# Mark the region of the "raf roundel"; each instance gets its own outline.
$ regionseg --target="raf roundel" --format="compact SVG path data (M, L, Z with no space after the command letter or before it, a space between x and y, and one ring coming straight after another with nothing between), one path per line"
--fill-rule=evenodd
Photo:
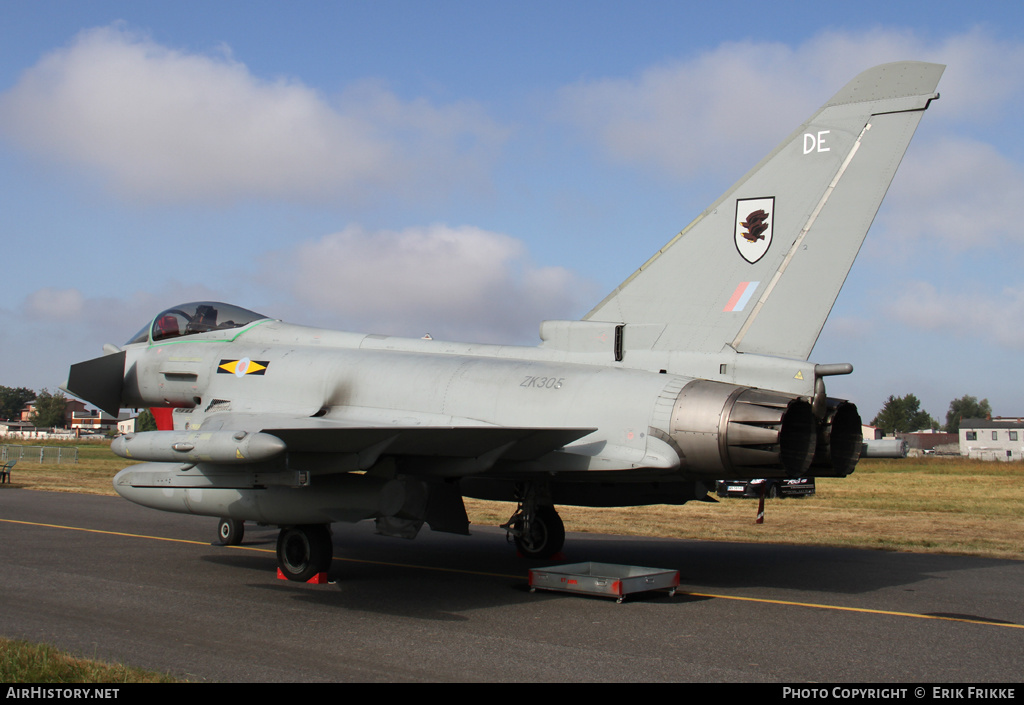
M218 366L217 374L232 374L239 378L248 375L264 375L269 364L269 361L253 361L248 358L236 359L238 360L226 359L222 359Z

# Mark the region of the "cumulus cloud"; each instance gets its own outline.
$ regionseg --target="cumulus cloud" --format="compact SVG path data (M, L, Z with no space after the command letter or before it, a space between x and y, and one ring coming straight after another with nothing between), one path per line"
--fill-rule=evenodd
M46 387L53 389L65 382L70 365L102 354L104 344L121 345L150 321L160 311L182 302L201 300L224 300L224 292L212 290L202 285L190 285L173 282L148 291L126 292L122 295L98 296L78 287L60 288L46 287L30 292L19 302L12 301L9 308L0 307L0 366L10 377L8 384L39 389Z
M1019 165L1014 163L990 144L962 138L943 137L914 147L913 156L902 164L886 202L894 205L884 211L880 221L891 243L905 245L927 241L929 248L947 249L956 254L971 249L1011 245L1009 252L1019 251L1024 242L1024 234L1018 224L1017 212L1024 198L1024 175Z
M947 64L939 89L942 94L939 121L981 125L1007 121L1012 125L1018 125L1020 112L1024 105L1024 44L1001 39L982 29L976 28L963 33L951 36L934 45L917 42L927 60Z
M39 319L60 321L73 319L81 315L85 306L85 297L78 289L59 289L47 287L33 292L26 297L24 309L32 316Z
M932 105L885 202L868 251L920 256L922 242L937 251L956 253L971 249L1011 246L1018 252L1023 237L1013 215L1024 198L1024 167L1006 155L1001 138L1018 129L1019 115L1024 106L1024 44L999 39L979 28L933 41L907 31L879 29L860 33L825 31L794 47L770 42L724 43L702 54L649 67L635 76L582 82L564 88L559 95L557 117L577 130L577 137L597 146L608 159L680 181L735 178L747 170L852 77L875 64L910 59L941 63L947 66L939 86L942 98Z
M188 285L175 282L170 282L152 290L127 293L123 296L90 296L80 288L62 288L46 287L27 293L19 307L6 311L0 310L13 322L22 323L27 322L45 325L57 323L60 329L70 336L115 343L126 341L136 330L150 321L159 311L184 302L200 300L225 300L225 292L211 289L201 284Z
M29 325L34 340L46 349L52 370L98 353L104 343L122 344L163 309L188 301L227 301L291 322L323 327L415 337L430 333L434 338L469 342L530 344L537 342L539 322L551 318L578 318L600 293L594 284L561 267L535 265L525 244L514 237L469 226L455 227L436 225L374 231L355 226L260 256L257 273L232 275L216 289L197 283L165 282L148 291L125 292L123 296L95 296L80 288L41 288L27 294L18 306L0 312L11 328ZM252 289L243 283L249 276Z
M568 86L560 92L557 117L579 129L581 136L597 143L613 161L653 167L676 178L692 178L725 161L731 162L755 145L760 146L787 133L788 116L787 101L809 104L807 90L791 70L794 60L791 49L781 44L748 45L729 44L689 61L676 61L648 68L635 78L611 78ZM745 166L750 166L761 157L747 157Z
M532 263L524 243L512 237L468 226L456 227L437 225L371 232L355 225L317 240L304 242L288 252L268 256L265 280L285 289L304 306L337 315L349 329L417 336L428 332L436 338L491 342L519 342L537 337L537 324L544 318L576 317L593 294L592 287L561 267L541 267Z
M954 336L988 342L1013 350L1024 350L1024 286L1009 286L996 293L981 290L966 292L959 290L955 293L940 289L928 282L918 281L907 284L891 303L890 312L893 318L915 328L948 333Z
M79 164L102 175L121 195L153 201L197 200L219 202L250 198L270 198L302 201L340 199L359 204L382 192L390 197L417 198L442 195L455 186L476 183L508 132L470 102L436 106L425 100L404 101L372 81L351 87L334 101L294 79L263 80L227 54L205 55L175 50L118 26L84 31L67 47L48 54L21 76L17 84L0 98L0 132L21 147L59 161Z
M996 39L979 29L931 43L908 32L882 29L861 33L825 31L797 46L768 42L727 42L694 57L670 61L646 69L636 76L581 82L564 88L558 96L556 118L572 126L580 138L596 144L613 161L656 170L677 179L736 173L752 165L851 78L867 68L881 63L910 59L942 63L948 66L939 88L943 91L939 120L1002 121L1010 111L1016 115L1024 85L1024 46Z

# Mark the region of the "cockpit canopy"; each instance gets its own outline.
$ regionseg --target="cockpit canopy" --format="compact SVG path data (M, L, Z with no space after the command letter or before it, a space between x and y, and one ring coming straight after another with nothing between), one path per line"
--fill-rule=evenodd
M219 302L204 301L184 304L167 309L156 316L151 323L144 327L125 344L155 342L212 331L240 328L254 322L268 317L240 307Z

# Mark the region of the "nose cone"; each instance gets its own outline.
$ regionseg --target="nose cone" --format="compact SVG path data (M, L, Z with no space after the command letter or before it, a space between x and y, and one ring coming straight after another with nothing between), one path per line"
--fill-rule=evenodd
M104 356L72 365L70 371L66 389L73 395L91 403L108 414L116 417L120 411L125 369L126 353L122 351L117 353Z

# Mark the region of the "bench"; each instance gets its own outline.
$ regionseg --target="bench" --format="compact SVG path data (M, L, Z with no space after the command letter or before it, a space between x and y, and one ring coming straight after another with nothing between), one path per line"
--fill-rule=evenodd
M16 464L18 460L13 460L5 463L0 467L0 484L5 483L10 483L11 479L11 470Z

